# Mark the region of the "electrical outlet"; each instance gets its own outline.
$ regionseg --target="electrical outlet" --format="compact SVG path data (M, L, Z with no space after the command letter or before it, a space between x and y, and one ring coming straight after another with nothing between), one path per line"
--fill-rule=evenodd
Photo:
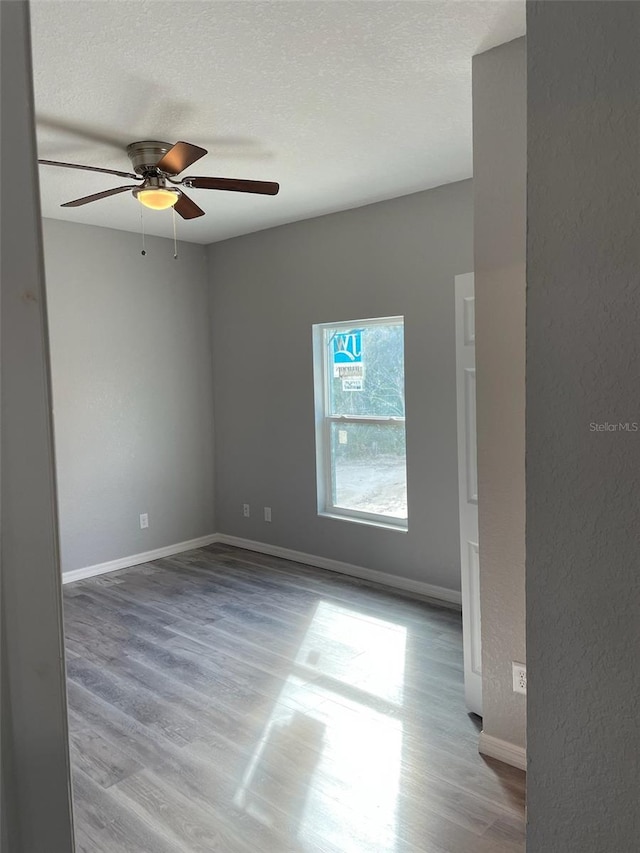
M526 665L515 662L512 662L513 692L526 695L527 691L527 676Z
M140 527L141 529L145 529L149 527L149 517L147 513L143 513L142 515L141 513L139 519L140 523Z
M246 504L243 504L243 515L246 519L250 517L250 506L248 503L244 503Z
M271 508L265 506L264 509L264 518L265 522L270 522L272 521L271 512Z

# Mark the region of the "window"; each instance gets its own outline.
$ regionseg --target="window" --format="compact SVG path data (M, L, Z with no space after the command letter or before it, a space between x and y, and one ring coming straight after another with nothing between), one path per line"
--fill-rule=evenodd
M407 529L407 505L404 381L404 326L402 316L378 319L317 325L313 327L318 501L318 512L323 515Z

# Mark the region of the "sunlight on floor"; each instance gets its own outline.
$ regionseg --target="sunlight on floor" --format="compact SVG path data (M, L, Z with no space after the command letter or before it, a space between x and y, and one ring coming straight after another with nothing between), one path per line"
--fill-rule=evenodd
M407 633L407 628L322 600L316 610L297 657L234 798L234 803L263 824L297 838L302 843L322 837L345 853L365 850L390 853L396 849L396 813L400 782L403 731L401 715Z

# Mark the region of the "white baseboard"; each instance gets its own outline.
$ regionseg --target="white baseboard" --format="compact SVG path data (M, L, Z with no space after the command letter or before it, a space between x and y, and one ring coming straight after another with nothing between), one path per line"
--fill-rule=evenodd
M457 608L461 608L461 592L406 578L327 558L308 554L283 547L241 538L226 534L218 534L217 542L305 564L376 583L399 590L416 594Z
M479 752L484 755L498 760L517 768L526 771L527 767L526 750L521 747L487 734L482 730L479 740Z
M163 547L150 551L137 554L107 562L69 571L62 573L62 582L65 584L141 564L165 557L196 549L218 541L219 535L214 533L203 537Z
M202 547L217 542L297 562L380 584L395 589L416 594L457 608L461 607L461 594L457 591L335 560L305 553L282 547L219 533L215 533L206 536L107 562L65 572L61 575L64 584L119 570Z

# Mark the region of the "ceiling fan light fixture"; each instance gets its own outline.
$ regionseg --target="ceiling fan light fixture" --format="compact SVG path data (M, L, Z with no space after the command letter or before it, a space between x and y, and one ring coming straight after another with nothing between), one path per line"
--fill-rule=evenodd
M175 189L153 187L151 188L134 190L134 194L139 202L148 208L155 210L164 210L174 206L178 201L180 197L180 191Z
M130 172L58 161L39 159L40 164L102 173L142 181L141 185L125 185L89 195L64 203L62 207L79 207L128 191L144 206L153 210L166 210L170 208L184 220L191 220L206 214L183 190L167 186L167 182L195 189L217 190L266 195L277 195L280 184L273 182L214 177L185 177L180 180L175 177L207 154L205 149L184 141L179 141L173 145L157 141L138 141L127 146L127 152L134 171Z

